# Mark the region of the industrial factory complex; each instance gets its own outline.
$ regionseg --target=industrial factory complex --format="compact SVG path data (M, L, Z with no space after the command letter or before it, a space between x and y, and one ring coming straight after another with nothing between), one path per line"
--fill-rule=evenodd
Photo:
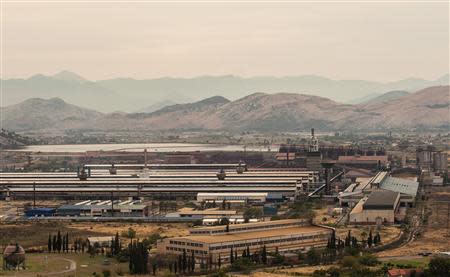
M246 193L247 197L251 193L266 193L273 193L282 195L286 197L294 197L300 188L308 186L318 182L318 172L310 171L287 170L277 171L247 171L237 174L236 169L230 170L223 170L221 165L215 166L216 169L204 169L201 164L198 168L193 166L191 170L171 170L159 169L147 171L145 177L137 170L127 169L123 174L119 168L120 175L112 175L106 170L90 170L90 174L82 179L75 173L47 173L43 174L39 173L28 174L16 173L1 173L0 191L3 198L31 197L36 194L43 198L52 198L59 197L65 199L91 199L96 197L109 199L111 194L121 197L190 197L195 199L198 193L228 193L224 198L231 198L233 193ZM224 171L220 174L216 173L219 169Z
M252 253L261 252L264 245L268 251L273 251L277 250L281 253L286 253L290 252L295 253L299 251L305 252L313 247L325 247L334 230L334 228L311 225L307 220L279 220L275 221L241 224L242 225L208 227L192 229L189 236L169 238L165 239L158 243L158 250L162 253L181 254L184 252L193 253L196 259L205 261L212 258L215 261L220 258L224 263L230 263L230 254L236 251L239 255L248 249Z
M78 236L71 239L78 252L84 246L90 255L104 255L108 257L118 257L133 249L133 257L147 257L148 274L152 269L159 277L156 267L166 267L171 273L216 271L222 267L242 272L249 266L278 266L314 264L313 258L322 259L327 266L332 260L355 251L357 259L364 259L367 251L373 253L401 245L410 238L420 239L421 225L430 214L440 210L430 204L424 205L435 188L441 189L448 181L448 154L430 147L418 149L407 157L400 151L389 153L382 147L345 145L337 146L330 143L320 145L312 130L309 143L279 145L277 153L235 152L186 152L162 154L142 152L126 153L122 156L116 151L112 153L90 152L73 158L71 166L56 166L50 170L5 170L0 173L0 222L8 224L26 224L45 229L48 252L59 253L57 236ZM442 201L449 194L437 189L437 201L429 203L446 205L440 219L433 218L430 222L446 221L450 231L450 203ZM53 158L50 153L36 153L37 158L49 161ZM54 230L53 226L64 226L64 231Z
M204 225L219 224L222 218L227 218L231 225L250 221L235 211L240 207L260 207L263 211L263 216L272 216L277 214L277 207L281 204L299 200L304 201L310 198L324 198L328 201L338 200L339 206L345 211L339 221L351 224L392 224L403 221L407 209L413 207L419 190L418 177L394 178L389 169L389 161L383 150L372 151L371 156L359 155L347 156L348 149L320 148L313 129L308 147L288 146L281 146L275 157L279 165L270 167L252 167L242 161L235 163L149 163L145 149L143 163L87 163L79 167L76 172L8 172L0 173L0 198L7 200L23 199L34 200L33 208L26 211L27 217L90 218L156 218L167 221L202 220ZM181 201L194 201L201 209L175 209L154 212L151 201ZM434 165L440 169L445 168L443 157L438 153L433 153L420 150L418 154L419 165L429 171ZM60 200L65 202L54 207L36 207L36 200ZM337 155L336 159L325 158L325 156ZM178 161L172 153L169 160Z

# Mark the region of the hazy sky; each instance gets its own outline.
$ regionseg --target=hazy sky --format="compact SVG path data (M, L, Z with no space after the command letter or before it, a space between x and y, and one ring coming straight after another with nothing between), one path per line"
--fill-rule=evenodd
M37 73L52 74L62 70L74 71L89 79L102 79L118 77L153 78L168 76L177 77L189 77L201 75L236 75L247 76L268 75L279 76L313 74L338 79L362 79L384 81L395 80L415 76L434 80L449 71L449 3L441 3L190 3L23 3L5 2L2 9L3 51L2 64L4 78L27 77Z

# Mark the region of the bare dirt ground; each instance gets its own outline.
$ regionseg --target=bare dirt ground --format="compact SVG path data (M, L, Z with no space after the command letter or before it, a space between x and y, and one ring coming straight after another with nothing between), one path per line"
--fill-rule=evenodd
M447 236L447 225L449 213L448 209L450 206L446 201L450 201L450 188L438 188L440 189L433 188L428 198L425 203L426 211L427 224L425 227L423 232L409 243L399 248L378 253L380 257L393 256L409 256L416 255L420 252L425 252L450 251L450 237Z
M136 237L141 239L145 238L154 233L158 233L162 236L177 236L186 235L188 232L186 224L179 224L131 223L102 222L94 223L52 222L28 222L22 223L0 224L0 232L2 235L0 238L0 245L4 245L10 243L19 243L26 248L35 247L42 247L46 248L49 234L55 234L59 231L64 234L67 232L71 238L81 237L86 238L89 236L102 236L115 235L117 231L120 236L130 228L133 228L136 232Z
M130 228L136 230L136 237L141 239L146 238L151 234L158 233L162 236L170 237L187 235L189 225L182 223L163 223L165 224L149 223L115 222L77 222L65 221L53 222L41 221L37 222L25 221L15 221L15 219L20 219L25 206L33 206L33 201L0 201L0 232L3 236L0 236L0 246L17 242L26 248L34 247L33 248L46 247L49 234L55 234L59 231L64 234L68 232L71 239L78 237L85 238L89 236L113 236L118 232L120 236ZM36 207L56 207L61 205L61 201L37 201Z
M103 234L107 234L114 235L117 231L120 235L125 232L130 228L136 231L137 238L145 238L154 233L158 233L162 236L172 237L177 236L183 236L188 234L188 225L181 223L166 223L162 224L154 223L126 223L106 222L98 223L78 222L76 223L71 223L68 225L70 228L86 232L94 231L99 232Z
M337 232L337 236L344 240L347 235L349 230L350 230L352 236L354 236L360 240L361 240L364 234L366 240L371 230L374 236L379 231L381 239L382 244L388 243L395 239L399 236L401 232L400 227L396 226L382 226L378 229L377 227L371 226L350 226L344 227L344 226L336 229Z
M334 266L332 265L319 265L317 266L311 266L295 267L291 268L287 267L283 268L271 268L265 269L261 271L257 271L253 272L248 275L237 274L233 274L233 276L240 276L263 277L270 277L283 276L283 277L295 275L296 276L310 276L317 270L326 270Z

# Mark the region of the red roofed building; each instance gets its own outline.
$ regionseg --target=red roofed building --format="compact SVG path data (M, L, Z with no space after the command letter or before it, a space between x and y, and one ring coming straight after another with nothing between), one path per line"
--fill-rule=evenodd
M361 168L372 169L380 167L386 167L386 166L388 162L388 157L386 156L339 156L337 162L337 164Z

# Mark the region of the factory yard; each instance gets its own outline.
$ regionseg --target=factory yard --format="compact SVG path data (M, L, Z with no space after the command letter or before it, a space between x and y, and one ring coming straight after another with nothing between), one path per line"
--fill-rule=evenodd
M437 188L431 190L426 205L429 214L426 226L420 234L410 242L398 248L378 253L380 257L399 256L411 256L418 255L418 253L425 252L435 253L441 251L448 251L450 248L450 240L448 228L449 221L448 217L450 214L448 210L449 204L438 201L450 201L450 188L443 188L435 189Z

